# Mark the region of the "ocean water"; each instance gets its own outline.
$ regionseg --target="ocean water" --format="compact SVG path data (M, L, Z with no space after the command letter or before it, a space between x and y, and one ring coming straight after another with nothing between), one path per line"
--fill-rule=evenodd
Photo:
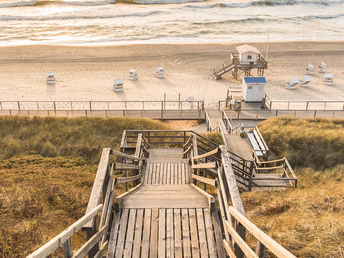
M197 1L181 0L47 0L0 0L0 46L29 45L39 44L62 45L104 45L154 43L191 42L255 42L295 40L344 40L344 0L219 0Z

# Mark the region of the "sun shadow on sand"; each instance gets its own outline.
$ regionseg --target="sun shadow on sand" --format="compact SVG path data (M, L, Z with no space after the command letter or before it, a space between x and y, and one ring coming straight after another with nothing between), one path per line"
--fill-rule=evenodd
M56 86L54 85L47 85L46 90L48 96L52 96L56 95Z
M143 89L145 88L143 84L138 80L134 81L132 81L130 82L138 88Z
M166 78L160 78L158 79L162 84L166 86L173 87L176 85L173 83L165 77Z

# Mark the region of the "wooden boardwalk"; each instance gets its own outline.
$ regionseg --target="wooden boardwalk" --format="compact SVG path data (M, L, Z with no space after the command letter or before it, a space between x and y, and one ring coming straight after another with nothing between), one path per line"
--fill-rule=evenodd
M266 249L277 257L290 258L295 257L267 235L246 218L238 187L239 182L234 165L225 146L221 146L192 131L137 131L137 139L133 141L133 131L128 130L123 133L120 151L104 148L102 154L85 215L47 243L28 256L30 258L52 257L61 256L58 252L59 247L63 245L63 255L68 258L77 257L149 257L194 258L255 257L264 258ZM73 249L72 236L82 228L86 233L86 242L76 250ZM115 195L119 185L124 185L124 193L118 196ZM246 232L250 234L250 246L246 241ZM241 179L251 180L243 176Z
M183 159L183 149L179 148L161 149L150 149L150 156L147 160L141 186L118 199L121 210L117 215L111 232L109 257L224 257L218 217L216 212L211 215L208 198L190 184L191 170L187 160Z

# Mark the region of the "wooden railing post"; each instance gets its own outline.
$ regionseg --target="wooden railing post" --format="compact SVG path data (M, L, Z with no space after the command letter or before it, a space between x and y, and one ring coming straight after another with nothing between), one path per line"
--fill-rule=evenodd
M71 258L73 255L73 249L71 236L68 240L63 243L63 247L64 257L67 258Z

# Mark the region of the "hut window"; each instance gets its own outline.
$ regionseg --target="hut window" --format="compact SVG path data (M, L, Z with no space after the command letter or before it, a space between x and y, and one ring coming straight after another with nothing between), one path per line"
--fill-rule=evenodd
M247 57L248 59L252 59L252 55L248 55Z

